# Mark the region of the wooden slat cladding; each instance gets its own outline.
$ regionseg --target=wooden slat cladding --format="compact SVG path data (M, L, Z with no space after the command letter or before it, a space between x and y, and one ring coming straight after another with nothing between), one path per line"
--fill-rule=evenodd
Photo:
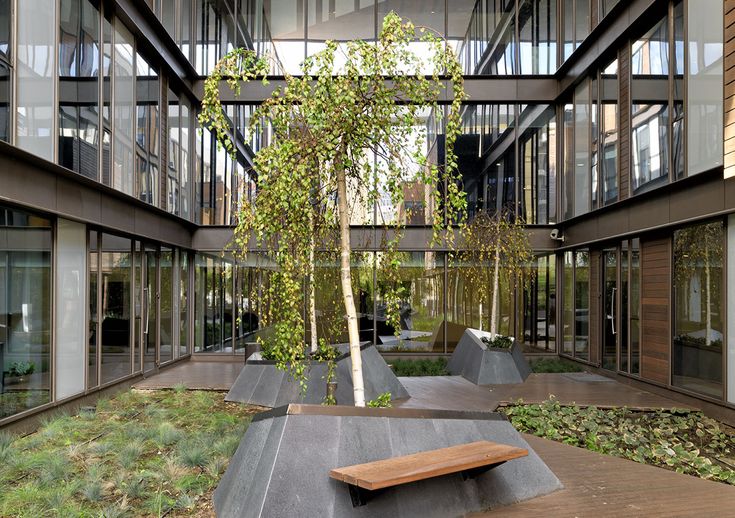
M725 178L735 177L735 0L724 0L724 29L725 33L724 48L725 59L724 72L724 103L725 117L724 122L725 126L724 131L724 174Z
M589 305L589 348L590 354L589 361L594 364L599 364L600 360L600 328L599 330L600 316L602 311L600 303L600 288L601 284L600 277L600 252L594 250L590 252Z
M628 198L629 188L630 166L630 52L629 45L625 45L619 50L618 57L620 81L619 84L619 115L620 128L619 155L619 199L623 200Z
M671 309L671 238L641 241L641 329L642 333L641 342L641 376L646 379L668 385L670 366Z

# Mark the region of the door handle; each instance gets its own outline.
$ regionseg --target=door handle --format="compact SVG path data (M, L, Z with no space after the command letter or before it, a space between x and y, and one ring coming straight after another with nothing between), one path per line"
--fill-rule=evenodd
M616 335L616 328L615 324L616 320L615 316L616 312L616 299L615 294L616 296L617 287L613 287L611 293L611 310L612 314L608 316L611 320L612 332L613 335Z
M144 300L145 304L144 313L145 317L144 334L148 335L149 331L149 322L150 298L150 291L147 286L144 290Z

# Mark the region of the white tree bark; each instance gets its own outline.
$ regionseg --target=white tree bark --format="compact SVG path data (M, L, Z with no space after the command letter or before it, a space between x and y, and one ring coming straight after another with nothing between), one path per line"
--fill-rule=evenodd
M337 167L337 189L340 236L340 268L341 284L347 320L352 368L352 377L355 406L360 407L365 407L365 400L358 323L351 281L351 273L350 258L351 252L349 218L347 199L346 173L342 167Z
M318 342L316 316L315 291L315 251L314 253L315 242L313 231L310 240L309 263L309 307L310 329L310 336L311 352L314 353L318 350Z
M706 298L705 302L706 308L705 310L706 314L705 342L707 346L711 345L712 326L711 305L711 290L710 286L711 278L711 274L709 262L709 251L706 242L705 245L705 292Z
M489 332L494 336L498 334L498 301L499 281L500 253L499 246L497 246L495 253L495 261L493 279L493 291L492 296L490 328Z

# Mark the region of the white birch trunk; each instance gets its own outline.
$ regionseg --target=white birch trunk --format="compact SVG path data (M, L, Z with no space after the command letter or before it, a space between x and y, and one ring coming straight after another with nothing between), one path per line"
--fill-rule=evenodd
M311 352L313 353L317 352L318 348L317 326L316 319L315 288L315 253L314 251L315 243L313 231L310 240L309 263L309 276L310 280L309 285L309 307L310 329L310 336Z
M346 178L345 170L341 167L337 167L337 189L340 236L340 268L341 284L347 320L352 368L352 377L355 406L360 407L365 407L365 401L358 322L351 282L351 271L350 260L351 250Z
M498 301L499 279L500 256L499 245L495 252L495 261L493 279L493 289L492 298L490 328L489 332L494 336L497 335L498 325Z

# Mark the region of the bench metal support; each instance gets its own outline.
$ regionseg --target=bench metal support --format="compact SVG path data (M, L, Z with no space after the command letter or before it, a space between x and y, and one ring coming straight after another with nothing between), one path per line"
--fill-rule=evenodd
M366 505L370 499L383 492L385 489L372 490L368 490L363 488L356 485L348 484L348 487L353 507L358 507Z
M469 469L461 471L460 473L462 477L463 481L474 479L488 471L492 469L505 463L505 461L498 463Z

